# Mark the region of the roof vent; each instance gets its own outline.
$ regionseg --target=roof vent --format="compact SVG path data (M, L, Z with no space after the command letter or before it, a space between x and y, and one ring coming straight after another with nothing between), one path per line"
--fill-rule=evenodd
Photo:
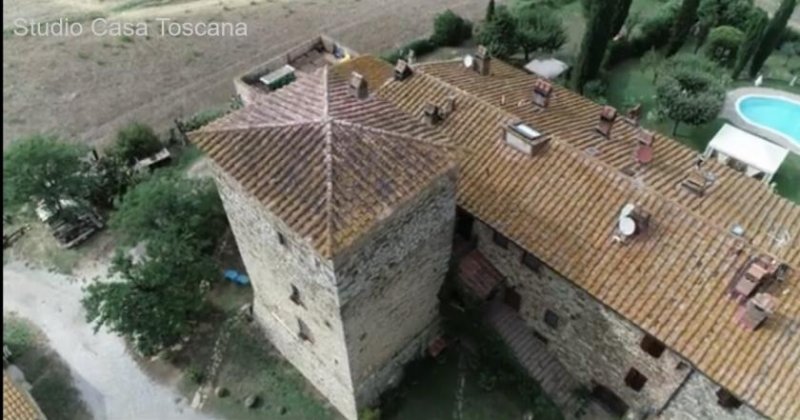
M430 103L425 105L423 112L424 117L427 123L433 125L437 124L442 121L443 117L442 113L440 109L437 105Z
M474 58L474 68L480 75L485 76L490 75L490 64L491 58L486 46L480 45Z
M505 142L513 148L525 154L532 155L540 150L550 140L531 127L521 122L509 125L506 129L504 134Z
M702 167L705 162L705 156L700 155L695 164L694 168L681 183L682 186L692 193L700 197L704 196L708 189L713 183L715 180L715 176L711 173L703 170Z
M641 104L637 104L628 110L626 117L628 122L634 126L638 126L641 118L642 106Z
M608 106L604 106L601 111L599 118L598 124L595 128L595 130L605 137L610 138L611 131L614 123L617 117L617 111L612 107Z
M644 165L650 163L653 159L654 154L653 151L653 144L655 137L654 133L648 130L640 129L637 134L637 147L634 153L634 157L637 163Z
M395 80L402 81L408 77L412 74L412 70L409 64L405 60L399 59L396 64L394 71L394 76Z
M616 241L621 242L629 238L645 233L649 227L650 221L650 214L638 209L633 203L627 203L621 210L618 219L616 231L614 238Z
M352 95L358 99L364 99L368 97L368 88L366 79L360 73L356 72L352 72L349 84L349 89Z
M730 285L729 292L731 297L742 302L752 296L759 288L763 288L769 281L776 278L780 265L773 259L763 255L758 257L750 259L747 264L735 273Z
M773 296L767 293L758 293L753 298L748 300L738 308L734 316L735 322L745 329L752 331L756 330L765 322L768 317L774 313L774 310L777 305L777 299Z
M549 104L549 100L552 92L552 84L542 79L539 79L534 82L533 89L533 103L538 106L542 108L547 108Z

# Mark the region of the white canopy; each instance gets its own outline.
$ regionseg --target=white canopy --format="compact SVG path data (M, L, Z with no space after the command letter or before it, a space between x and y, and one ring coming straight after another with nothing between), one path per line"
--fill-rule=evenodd
M716 134L707 147L706 154L710 154L711 149L741 162L766 174L770 177L776 172L788 154L788 150L769 141L728 124L725 124Z
M554 58L550 58L548 59L534 59L527 63L524 67L526 70L539 76L549 79L553 79L557 77L567 70L569 66L565 63Z

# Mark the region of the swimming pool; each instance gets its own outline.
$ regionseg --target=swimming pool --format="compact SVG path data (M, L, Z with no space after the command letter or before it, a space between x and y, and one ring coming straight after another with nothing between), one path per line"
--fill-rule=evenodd
M770 96L749 95L741 98L737 101L737 110L740 115L747 123L766 129L784 137L800 147L800 102L785 98Z

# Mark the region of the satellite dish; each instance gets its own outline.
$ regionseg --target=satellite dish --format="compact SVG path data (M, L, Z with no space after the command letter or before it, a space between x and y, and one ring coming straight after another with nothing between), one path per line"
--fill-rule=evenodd
M635 209L635 205L632 203L627 203L622 209L620 214L620 218L625 218L631 215Z
M636 230L636 223L632 218L628 217L620 217L618 226L620 231L624 236L630 236L634 234Z
M471 55L467 54L468 55L465 55L463 59L463 63L466 68L472 68L472 67L474 63L474 59Z

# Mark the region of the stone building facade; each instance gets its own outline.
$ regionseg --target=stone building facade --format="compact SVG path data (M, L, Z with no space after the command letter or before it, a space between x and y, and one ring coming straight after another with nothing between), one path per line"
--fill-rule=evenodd
M505 277L504 303L516 308L528 325L580 382L585 385L594 399L603 403L610 412L632 418L698 419L759 419L764 417L745 405L737 408L724 408L716 403L720 387L692 367L688 361L578 287L484 223L475 220L472 225L478 248Z
M430 184L426 189L394 210L353 244L349 249L330 260L323 258L232 179L216 166L214 172L222 200L254 289L254 314L272 343L346 418L355 419L359 408L375 403L380 393L398 381L405 363L421 354L435 335L439 333L437 293L444 279L449 261L455 214L455 172L451 171Z

